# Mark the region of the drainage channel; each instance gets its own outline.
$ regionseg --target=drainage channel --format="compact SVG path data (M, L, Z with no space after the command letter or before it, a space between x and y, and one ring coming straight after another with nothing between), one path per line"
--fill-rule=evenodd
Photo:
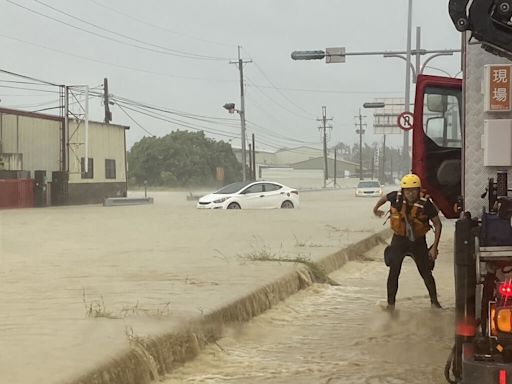
M412 260L406 260L402 269L396 315L391 316L383 309L387 271L382 261L382 245L366 253L361 261L350 261L341 269L329 275L341 285L315 284L280 303L248 323L226 329L222 338L206 347L198 358L175 370L162 381L166 384L195 383L254 383L277 384L292 383L397 384L444 383L443 368L453 340L453 297L451 260L438 261L435 272L441 301L446 309L442 311L430 309L429 299L422 281Z

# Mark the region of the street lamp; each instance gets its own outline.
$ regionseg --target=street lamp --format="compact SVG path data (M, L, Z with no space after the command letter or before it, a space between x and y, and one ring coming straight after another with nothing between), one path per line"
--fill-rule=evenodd
M246 181L246 151L245 128L245 116L243 108L241 109L236 109L234 103L227 103L223 107L230 113L234 113L235 111L240 115L241 121L241 149L242 175L243 181Z
M381 176L381 184L385 178L385 174L384 170L385 162L386 135L384 133L383 138L383 154L381 167L379 167L379 173ZM363 104L364 109L379 108L384 108L386 103L382 102L367 102ZM360 142L362 141L360 137Z

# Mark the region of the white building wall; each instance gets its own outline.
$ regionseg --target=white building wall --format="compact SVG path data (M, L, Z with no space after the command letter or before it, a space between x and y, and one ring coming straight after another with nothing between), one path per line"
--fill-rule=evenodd
M125 127L118 125L95 122L89 122L88 143L88 157L93 159L93 179L83 179L81 172L81 158L85 156L85 126L83 122L77 127L76 121L70 121L69 128L70 135L74 134L70 139L69 166L70 175L69 180L70 183L125 182L126 181L125 162ZM116 170L116 179L107 179L105 173L105 159L111 159L115 160Z
M31 171L32 178L35 170L45 170L49 179L51 179L51 172L60 170L61 152L61 122L56 120L50 120L32 117L0 113L1 124L0 137L2 153L17 153L22 154L21 158L22 160L21 169Z

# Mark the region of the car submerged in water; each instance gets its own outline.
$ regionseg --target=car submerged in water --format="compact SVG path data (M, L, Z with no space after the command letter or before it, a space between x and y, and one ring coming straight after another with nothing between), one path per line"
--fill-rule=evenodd
M230 184L217 191L200 198L197 204L197 208L202 209L260 209L283 208L297 208L299 205L299 193L297 190L276 182L266 181L246 181Z
M382 186L379 181L373 180L361 180L355 188L355 196L358 197L368 196L369 197L381 197L383 194Z

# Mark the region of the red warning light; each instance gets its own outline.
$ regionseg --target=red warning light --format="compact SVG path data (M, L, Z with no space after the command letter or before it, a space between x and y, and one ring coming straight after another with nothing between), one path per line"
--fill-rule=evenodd
M499 290L500 295L507 298L512 296L512 283L510 282L505 282L500 285Z

